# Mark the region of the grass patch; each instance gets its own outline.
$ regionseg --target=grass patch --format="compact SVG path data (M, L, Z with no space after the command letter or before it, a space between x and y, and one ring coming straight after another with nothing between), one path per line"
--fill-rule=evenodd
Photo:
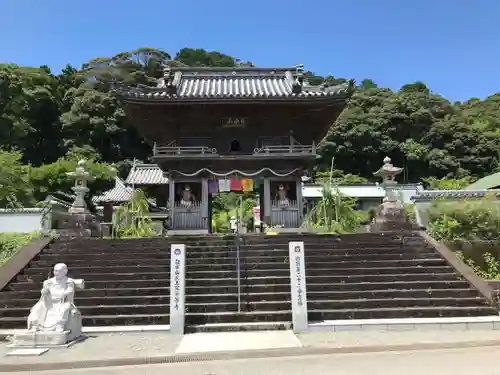
M13 255L32 240L40 236L40 232L34 232L30 233L0 233L0 266L2 265Z

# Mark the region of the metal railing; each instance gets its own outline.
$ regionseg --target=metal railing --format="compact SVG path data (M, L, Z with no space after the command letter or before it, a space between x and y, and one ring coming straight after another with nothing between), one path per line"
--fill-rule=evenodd
M240 197L240 207L236 206L236 230L234 234L234 240L236 247L236 262L237 284L237 299L238 313L241 313L241 275L240 252L240 243L242 239L240 236L240 232L241 218L243 211L243 203L241 195Z
M313 155L316 154L316 148L315 144L311 145L286 145L268 146L264 146L260 148L255 148L253 154L256 155L263 155L286 154L309 154Z
M155 146L153 150L154 156L177 156L200 155L217 155L217 149L204 146Z

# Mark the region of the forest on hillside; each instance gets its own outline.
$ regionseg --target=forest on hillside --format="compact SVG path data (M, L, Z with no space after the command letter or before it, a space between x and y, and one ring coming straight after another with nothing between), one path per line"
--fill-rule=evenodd
M75 168L77 159L83 157L89 161L88 166L98 182L110 180L112 173L109 167L113 163L122 175L126 173L133 158L147 162L152 150L140 137L125 115L111 89L112 82L122 82L128 85L154 85L157 78L162 77L164 64L181 64L189 66L247 66L253 64L218 52L186 48L172 55L164 51L148 48L140 48L133 51L120 53L115 56L96 58L77 68L68 65L60 73L52 72L47 66L29 67L0 63L0 187L0 206L29 206L44 198L48 192L69 191L70 183L64 174ZM390 156L394 164L405 168L403 179L407 182L434 181L438 179L468 182L500 170L500 92L483 100L472 98L465 102L452 102L436 94L422 82L410 82L397 91L377 86L375 77L368 77L360 82L351 101L320 146L321 157L315 169L319 172L329 170L333 157L335 162L335 175L340 178L347 175L346 181L358 182L373 179L373 172L380 167L385 156ZM313 84L334 85L350 77L317 76L313 72L307 72L307 79ZM106 184L102 184L95 190L103 189Z

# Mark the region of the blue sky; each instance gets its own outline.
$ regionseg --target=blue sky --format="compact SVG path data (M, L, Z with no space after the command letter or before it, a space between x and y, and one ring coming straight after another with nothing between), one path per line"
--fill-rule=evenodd
M172 54L184 47L203 48L225 53L260 66L287 66L303 63L306 69L322 75L331 74L339 77L370 78L381 86L397 89L405 83L422 80L434 91L452 100L465 100L471 97L483 98L500 90L500 0L494 0L283 0L204 0L99 0L72 1L52 0L0 0L0 61L35 66L46 64L58 72L67 62L77 67L92 58L107 56L141 47L161 48Z

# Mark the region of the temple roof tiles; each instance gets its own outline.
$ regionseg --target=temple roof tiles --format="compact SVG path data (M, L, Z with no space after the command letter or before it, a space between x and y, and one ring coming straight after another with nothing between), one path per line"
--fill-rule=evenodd
M168 178L164 177L163 172L161 168L155 164L139 164L133 166L128 175L125 181L126 185L160 185L168 183Z
M104 192L100 195L92 197L92 201L95 203L110 202L125 202L131 200L133 196L133 189L125 185L124 181L119 178L120 177L115 177L115 186L111 189Z
M418 201L438 199L442 198L445 199L450 199L473 198L483 198L488 193L500 198L500 190L494 189L496 190L423 190L419 192L414 196L412 198L413 201Z
M303 99L337 97L347 98L352 94L355 81L351 80L336 86L326 87L322 85L312 86L304 79L300 68L292 68L167 68L164 77L159 79L157 88L142 86L136 88L117 86L117 93L123 97L158 100L215 99L231 98L236 99L255 99L259 98L276 99Z

